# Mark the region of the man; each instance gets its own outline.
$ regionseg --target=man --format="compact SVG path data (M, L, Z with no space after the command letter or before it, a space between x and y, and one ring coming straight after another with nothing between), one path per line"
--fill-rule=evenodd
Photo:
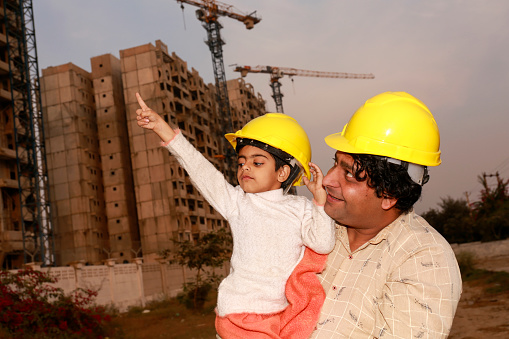
M322 181L328 193L324 211L337 222L337 239L334 251L328 256L326 268L320 276L327 296L312 338L444 338L449 334L461 292L461 277L454 253L447 241L422 218L414 213L413 205L420 198L422 187L428 180L427 166L440 165L439 132L435 120L426 106L416 98L404 92L386 92L369 99L352 117L342 132L326 137L325 142L336 150L334 164Z

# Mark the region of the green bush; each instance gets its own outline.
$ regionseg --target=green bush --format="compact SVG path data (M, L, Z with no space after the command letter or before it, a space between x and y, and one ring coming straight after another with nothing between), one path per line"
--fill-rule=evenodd
M212 288L212 285L208 283L203 283L198 286L193 283L189 283L184 285L183 292L178 294L177 299L180 303L186 306L186 308L191 309L202 310L209 294Z

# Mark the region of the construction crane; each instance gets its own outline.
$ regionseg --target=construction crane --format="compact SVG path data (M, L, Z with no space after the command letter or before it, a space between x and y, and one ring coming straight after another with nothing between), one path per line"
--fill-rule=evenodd
M176 0L181 5L182 11L184 8L184 3L192 5L199 8L196 12L197 19L202 22L202 26L206 29L208 38L206 44L208 45L212 55L213 67L217 94L217 100L220 118L224 134L233 130L224 64L222 46L224 42L219 34L222 27L218 20L219 15L229 17L244 23L248 30L252 29L261 19L256 16L256 12L249 14L244 14L237 10L231 5L226 4L213 0ZM226 142L223 142L224 155L228 163L232 161L233 157L233 151ZM227 174L229 181L233 182L235 177L233 173ZM232 166L226 167L231 170Z
M11 93L11 108L14 119L14 136L16 155L18 184L20 204L20 224L22 232L24 255L24 263L28 262L27 254L32 262L40 262L44 266L54 266L55 262L53 227L51 221L49 195L49 187L42 116L35 31L32 0L20 0L18 1L4 1L4 17L9 73L9 86Z
M240 72L242 77L246 77L248 73L263 73L270 74L271 79L270 82L270 86L273 92L272 96L275 102L277 112L283 113L282 96L281 88L282 84L278 81L285 75L291 77L296 76L317 77L334 78L357 79L373 79L375 78L373 74L362 74L338 72L328 72L304 70L294 68L267 66L261 66L259 65L254 67L248 66L236 66L233 71Z

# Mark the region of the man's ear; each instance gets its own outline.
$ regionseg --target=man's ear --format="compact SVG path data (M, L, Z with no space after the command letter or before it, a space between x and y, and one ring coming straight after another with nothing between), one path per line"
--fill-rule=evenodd
M397 202L397 199L393 197L388 196L384 196L382 199L381 204L382 209L387 210L389 210L394 207Z
M282 183L287 180L290 174L290 171L291 169L289 165L283 165L282 167L278 169L278 181Z

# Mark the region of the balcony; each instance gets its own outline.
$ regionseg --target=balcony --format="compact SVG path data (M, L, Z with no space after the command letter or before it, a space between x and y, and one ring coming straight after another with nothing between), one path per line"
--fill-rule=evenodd
M8 188L17 189L18 187L18 181L16 180L1 178L0 179L0 188Z
M23 251L23 237L21 231L3 231L0 235L0 241L2 245L2 250L5 252ZM30 243L28 247L33 247L33 242Z
M8 148L0 147L0 159L11 160L16 159L16 151Z

